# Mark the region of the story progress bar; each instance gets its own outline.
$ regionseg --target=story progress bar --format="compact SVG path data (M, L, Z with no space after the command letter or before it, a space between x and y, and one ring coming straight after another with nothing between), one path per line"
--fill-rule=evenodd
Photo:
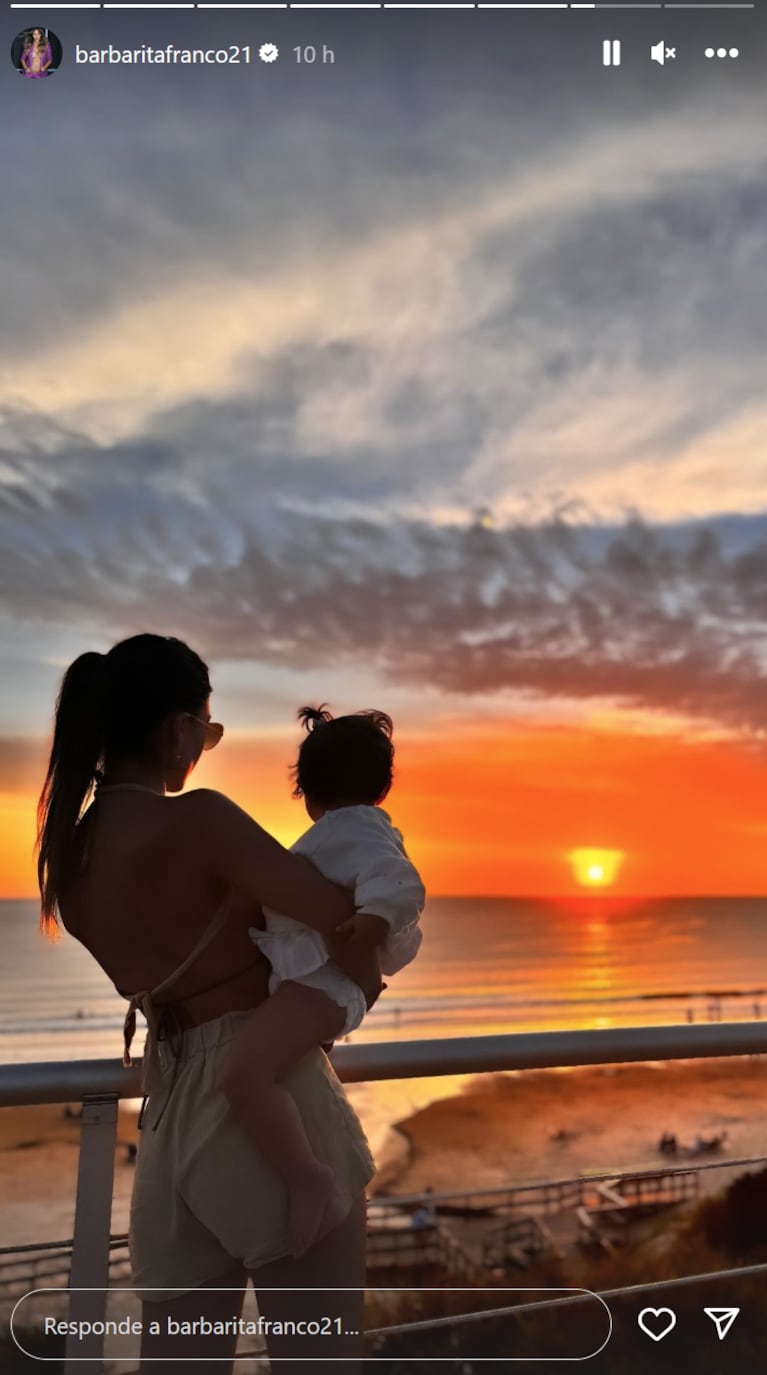
M114 0L105 0L101 3L50 3L46 0L30 3L10 3L11 10L127 10L134 11L218 10L222 11L241 10L443 10L650 10L752 10L756 8L755 3L728 2L716 3L684 3L679 0L659 0L655 3L635 3L631 0L603 0L593 3L577 3L573 0L568 3L487 3L483 0L473 3L410 3L391 3L387 0L381 3L331 3L294 3L229 3L204 3L200 0L162 3L118 3Z

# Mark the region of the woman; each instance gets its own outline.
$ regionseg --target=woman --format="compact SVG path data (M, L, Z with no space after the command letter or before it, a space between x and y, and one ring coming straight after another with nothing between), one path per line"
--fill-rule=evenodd
M25 76L31 79L39 79L47 77L53 60L51 45L41 28L37 27L25 36L21 59L21 65Z
M145 1012L151 1030L145 1055L147 1103L143 1121L131 1214L131 1249L135 1286L145 1293L142 1370L178 1370L178 1358L195 1359L195 1371L227 1371L237 1334L174 1340L167 1323L238 1318L248 1277L254 1282L263 1319L331 1317L333 1326L319 1337L268 1338L270 1356L281 1357L279 1370L300 1370L303 1355L319 1370L357 1369L361 1343L365 1240L365 1186L375 1170L364 1135L322 1050L312 1051L282 1080L296 1100L315 1153L334 1170L335 1188L317 1242L300 1259L288 1259L284 1189L232 1119L217 1085L222 1056L250 1010L265 997L268 967L247 933L264 903L299 919L321 932L334 958L360 983L370 1004L381 989L376 955L350 958L334 928L351 914L352 900L299 857L292 855L223 795L202 789L176 798L203 751L219 743L224 727L211 722L208 668L191 649L177 640L142 634L117 644L107 655L83 654L69 666L57 704L53 744L40 804L39 863L43 926L55 930L57 910L67 931L83 943L131 1003L126 1025L126 1056L137 1006ZM338 1317L355 1336L338 1335ZM81 814L95 783L95 802ZM151 1321L159 1323L159 1336L146 1331Z

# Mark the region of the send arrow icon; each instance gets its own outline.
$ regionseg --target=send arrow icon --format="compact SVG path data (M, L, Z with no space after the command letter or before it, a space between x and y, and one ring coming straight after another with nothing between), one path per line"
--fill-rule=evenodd
M729 1331L740 1311L740 1308L704 1308L705 1314L711 1318L716 1327L719 1339L722 1341Z

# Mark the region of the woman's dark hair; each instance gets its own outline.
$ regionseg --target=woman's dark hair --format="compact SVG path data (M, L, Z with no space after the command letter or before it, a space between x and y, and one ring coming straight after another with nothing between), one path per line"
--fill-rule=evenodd
M186 644L176 639L143 633L120 642L106 654L90 652L80 655L67 670L57 699L52 747L46 776L38 806L38 879L42 902L41 924L46 934L54 935L58 924L56 910L58 899L67 881L74 834L85 803L99 774L120 760L144 754L157 727L173 712L199 713L211 692L207 666Z
M371 710L334 718L324 705L319 708L302 707L296 715L308 733L300 747L297 762L292 771L295 779L294 797L306 796L324 806L363 804L373 805L383 800L392 784L394 749L391 740L393 725L391 718L383 712Z

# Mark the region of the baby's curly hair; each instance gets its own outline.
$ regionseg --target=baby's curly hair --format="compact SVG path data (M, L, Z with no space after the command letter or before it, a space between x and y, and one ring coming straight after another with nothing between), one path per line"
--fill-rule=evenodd
M295 783L293 797L307 797L323 806L356 805L375 805L384 799L392 785L394 749L392 744L393 722L386 713L374 709L334 718L323 703L319 708L301 707L296 716L308 733L300 746L297 761L291 770Z

